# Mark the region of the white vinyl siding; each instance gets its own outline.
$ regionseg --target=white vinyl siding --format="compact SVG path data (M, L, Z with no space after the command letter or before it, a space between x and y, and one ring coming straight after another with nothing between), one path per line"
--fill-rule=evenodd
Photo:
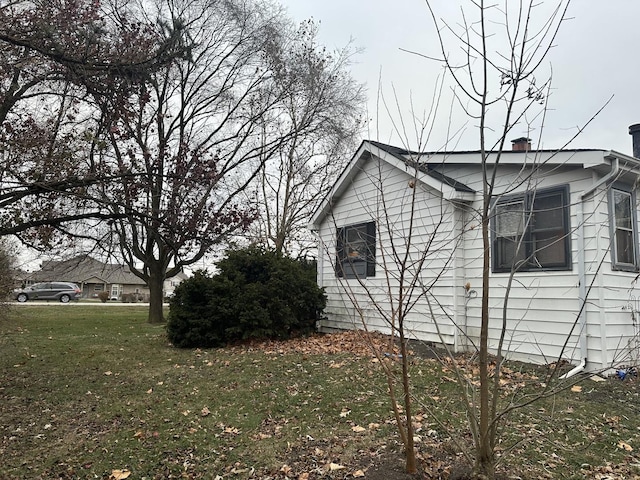
M389 320L379 313L378 306L384 312L391 312L388 284L392 284L391 293L396 294L396 277L399 269L392 252L394 246L403 253L410 244L411 255L407 262L409 276L419 276L414 297L430 289L439 302L433 302L434 315L449 342L453 341L454 328L451 320L454 290L451 277L451 265L452 253L456 246L453 237L453 207L439 196L419 185L415 192L410 186L411 175L374 159L366 163L363 170L354 177L351 187L335 202L331 215L326 218L320 231L322 241L323 263L321 284L327 292L328 302L325 312L328 318L323 324L324 329L349 328L363 328L362 320L366 319L367 327L390 333ZM336 243L336 229L346 225L355 225L372 221L376 222L376 276L366 279L366 290L357 279L335 277L334 270ZM418 303L408 315L409 333L415 337L439 341L428 307L425 303ZM413 232L408 229L413 194L419 207L415 211ZM383 202L387 212L381 211ZM428 254L423 258L425 249Z
M391 276L399 272L392 262L390 233L402 253L408 235L411 195L416 194L416 210L412 235L412 258L417 260L428 245L429 254L420 270L420 280L438 302L433 302L435 320L439 321L445 342L472 349L479 339L483 252L480 221L477 212L481 210L481 193L469 207L448 202L437 192L418 182L413 191L409 185L412 171L404 171L374 157L365 162L362 169L338 198L333 198L332 210L320 223L321 252L319 281L328 294L327 317L322 323L324 329L361 328L363 319L370 328L389 333L389 328L375 306L390 312L384 264ZM551 362L561 357L575 364L581 361L580 328L576 323L582 304L579 294L578 262L584 258L585 280L588 297L585 307L588 369L605 368L617 360L628 356L640 322L640 288L633 272L615 270L610 251L611 239L608 185L604 185L582 199L582 193L591 189L611 168L604 164L602 151L568 153L560 159L585 158L584 164L604 166L598 170L576 166L555 164L542 167L538 164L536 177L524 182L522 165L515 163L516 155L508 155L509 162L499 167L495 194L521 194L529 190L569 185L570 270L517 272L510 289L507 293L508 273L492 273L490 279L490 347L495 354L502 324L505 297L508 296L505 350L510 358L536 362ZM334 271L336 227L372 221L377 223L376 278L369 278L361 285L357 279L337 279ZM463 158L470 159L473 154L453 155L429 161L440 172L478 191L482 193L482 177L479 164L455 162ZM407 329L415 338L435 342L440 342L427 303L421 301L409 315ZM584 251L578 252L578 231L584 232ZM584 222L580 227L577 215L578 206L583 210ZM386 217L382 209L382 191L387 208ZM638 230L637 214L632 222Z

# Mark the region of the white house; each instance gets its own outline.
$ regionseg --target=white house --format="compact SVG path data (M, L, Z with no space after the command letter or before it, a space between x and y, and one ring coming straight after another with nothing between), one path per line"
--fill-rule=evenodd
M550 362L563 357L581 369L595 370L633 362L637 353L640 288L635 288L640 265L638 209L638 183L640 172L640 125L631 127L635 157L606 150L532 150L528 139L513 140L513 150L488 155L487 175L495 178L490 219L490 345L495 353L504 321L506 326L505 348L510 358L536 362ZM436 343L446 342L458 351L472 350L479 340L483 255L480 215L483 201L483 176L480 152L413 152L372 141L364 141L313 218L310 226L319 239L318 280L329 298L321 328L326 330L368 327L388 333L395 318L387 315L398 310L396 303L400 274L404 274L403 291L413 302L404 327L415 338Z

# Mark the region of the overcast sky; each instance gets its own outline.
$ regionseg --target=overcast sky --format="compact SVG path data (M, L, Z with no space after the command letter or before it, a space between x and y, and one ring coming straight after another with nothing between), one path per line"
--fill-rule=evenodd
M576 131L576 127L586 122L612 97L611 102L569 147L609 149L632 154L628 125L640 122L640 0L574 0L569 9L570 20L564 23L549 61L553 71L553 88L542 140L542 148L560 148ZM363 50L354 60L351 70L354 79L367 84L370 125L368 138L401 145L385 113L376 114L376 99L379 84L387 101L391 101L395 89L406 120L412 99L415 111L426 111L433 105L433 84L441 70L437 64L405 52L400 49L416 50L428 55L438 54L435 35L424 0L281 0L294 20L299 21L312 17L320 23L320 40L331 49L345 46L352 38L354 46ZM450 126L454 129L462 129L453 149L478 149L476 122L459 116ZM470 2L451 0L435 0L441 16L452 22L460 21L459 6ZM435 132L426 149L439 149L446 135ZM447 123L448 108L440 105L439 127ZM515 136L526 134L526 129L522 127ZM451 104L446 94L442 103ZM377 135L375 125L380 127ZM508 0L515 6L515 0Z

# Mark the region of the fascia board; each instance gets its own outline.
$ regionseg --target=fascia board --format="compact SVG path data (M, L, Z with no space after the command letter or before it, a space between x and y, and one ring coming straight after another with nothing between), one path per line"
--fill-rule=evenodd
M309 223L308 228L313 231L317 230L320 224L329 213L335 200L339 198L348 187L360 168L372 155L379 158L394 167L411 175L412 167L381 148L364 141L332 188L327 196L312 216ZM458 192L455 188L440 181L425 173L418 170L415 174L417 181L440 193L444 199L468 202L475 198L474 194L467 192Z
M604 157L609 153L605 150L586 150L579 150L537 151L521 152L505 151L501 153L500 164L509 165L539 165L543 164L556 165L579 166L586 168L601 166L608 163ZM481 165L481 157L479 152L441 152L443 153L423 154L417 158L418 162L434 165L445 164ZM491 166L496 163L497 154L493 152L487 152L487 164Z
M376 147L372 147L372 153L396 168L409 174L414 176L421 183L438 192L446 199L448 199L456 197L458 193L455 188L440 181L414 167L411 166L385 151Z
M640 169L640 159L624 154L618 152L613 150L604 153L604 159L617 159L629 168Z

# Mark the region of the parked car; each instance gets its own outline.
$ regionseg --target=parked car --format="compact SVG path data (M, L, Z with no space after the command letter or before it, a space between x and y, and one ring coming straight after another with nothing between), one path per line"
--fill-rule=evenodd
M82 292L77 284L66 282L45 282L34 284L25 288L14 291L14 298L19 302L25 302L29 300L57 300L63 303L67 303L72 300L79 300Z

